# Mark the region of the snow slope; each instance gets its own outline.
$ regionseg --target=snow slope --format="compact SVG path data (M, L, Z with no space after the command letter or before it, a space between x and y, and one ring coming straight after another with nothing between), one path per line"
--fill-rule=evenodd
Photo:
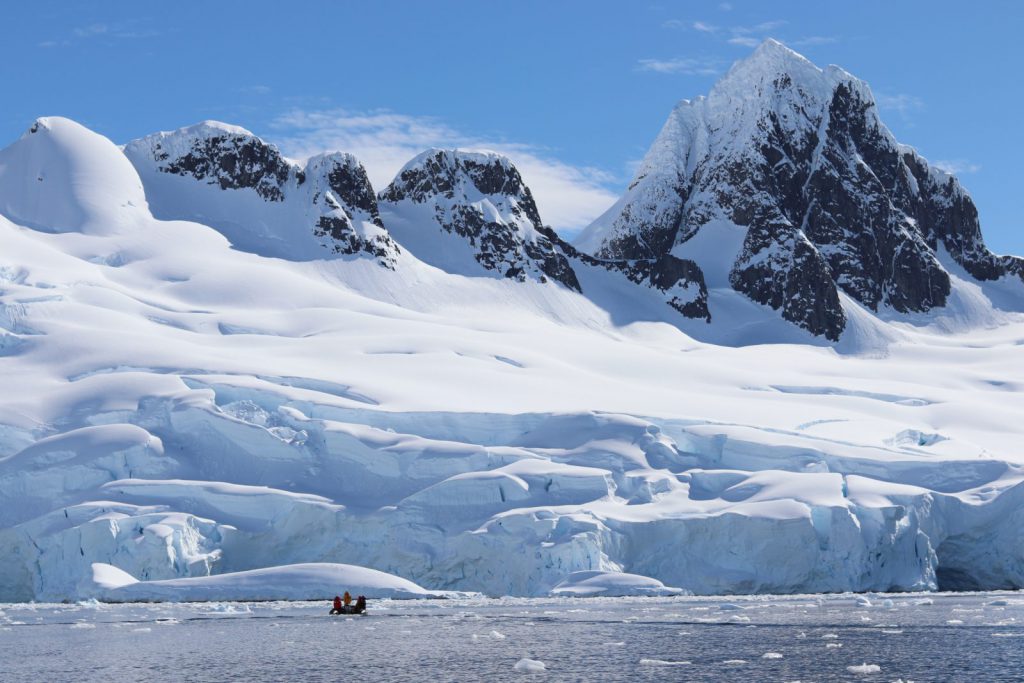
M668 586L697 593L1024 587L1024 458L1020 451L1024 380L1024 317L991 305L996 289L958 273L965 311L989 305L988 324L956 312L880 318L846 299L853 333L836 347L809 343L811 335L742 301L726 322L687 321L640 288L623 289L620 275L598 268L580 269L582 294L554 283L444 272L403 249L391 268L372 258L283 259L236 249L215 226L151 217L137 172L114 144L67 120L47 119L0 156L0 476L0 600L60 600L95 595L94 564L109 564L139 584L104 569L109 595L194 597L201 586L216 586L220 595L254 596L245 585L277 590L290 568L268 569L267 582L237 581L251 570L321 562L373 568L427 588L524 595ZM27 204L23 176L45 170L45 203ZM739 346L710 343L725 340L790 342Z

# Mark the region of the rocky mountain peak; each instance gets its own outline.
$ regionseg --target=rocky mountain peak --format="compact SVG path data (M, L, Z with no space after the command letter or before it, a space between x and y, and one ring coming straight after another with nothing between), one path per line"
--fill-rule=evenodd
M1020 259L995 256L984 246L974 204L955 179L936 170L912 150L898 144L881 121L869 86L837 67L821 69L777 41L769 40L732 68L706 97L678 104L652 146L624 197L582 233L577 245L603 258L655 258L668 253L692 258L703 268L718 268L722 253L708 254L705 246L724 225L744 231L744 238L725 263L730 287L813 333L837 341L847 322L841 293L872 311L921 312L945 305L951 290L950 275L940 261L939 245L974 278L989 279L1022 273Z
M435 196L458 201L471 201L480 196L505 196L516 205L534 226L541 225L540 216L531 192L524 183L517 169L509 159L496 153L459 150L431 149L419 155L406 164L398 173L394 182L381 193L381 199L389 201L401 201L405 199L420 202L426 201Z
M543 225L531 192L510 160L496 153L432 149L419 155L404 166L390 185L380 193L379 199L385 211L396 217L387 224L397 231L407 224L411 228L398 235L400 243L408 244L419 257L441 267L460 269L460 264L453 263L451 250L423 232L429 226L458 242L484 270L517 280L535 279L545 281L550 278L571 289L580 291L580 285L553 231ZM405 218L416 213L416 219Z

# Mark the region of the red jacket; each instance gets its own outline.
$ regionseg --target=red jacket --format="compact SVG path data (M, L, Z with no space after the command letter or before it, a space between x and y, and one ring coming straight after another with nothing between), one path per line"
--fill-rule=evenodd
M334 599L334 609L337 610L341 610L342 606L342 602L340 597L336 596Z

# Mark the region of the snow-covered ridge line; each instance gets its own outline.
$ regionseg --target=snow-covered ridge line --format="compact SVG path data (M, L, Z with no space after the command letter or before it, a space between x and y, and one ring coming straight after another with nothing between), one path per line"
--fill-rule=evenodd
M400 252L380 221L375 194L362 165L349 153L333 153L314 156L301 166L283 157L276 148L241 127L209 121L170 132L162 132L127 143L123 149L142 177L155 216L166 219L195 219L216 227L241 248L261 254L303 259L365 254L392 269Z

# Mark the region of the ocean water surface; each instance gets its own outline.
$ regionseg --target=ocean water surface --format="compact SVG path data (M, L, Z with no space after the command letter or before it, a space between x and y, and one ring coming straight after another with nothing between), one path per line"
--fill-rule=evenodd
M371 601L367 616L330 618L328 603L52 604L0 604L0 681L327 681L803 681L1024 681L1024 593L995 593L587 599L472 599L421 601Z

